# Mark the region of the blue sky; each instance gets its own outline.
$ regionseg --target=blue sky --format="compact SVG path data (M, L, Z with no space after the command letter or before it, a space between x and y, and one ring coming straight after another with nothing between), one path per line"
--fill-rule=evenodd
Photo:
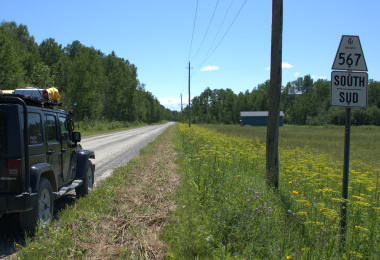
M230 88L236 93L250 91L270 78L271 15L272 9L272 0L198 0L197 14L195 19L197 0L142 0L136 1L126 0L90 1L86 0L46 1L0 0L0 19L26 25L38 44L51 37L64 47L76 40L80 41L83 45L100 50L107 55L113 51L120 57L128 60L138 67L138 80L146 85L146 89L159 99L161 104L173 110L180 108L180 97L182 93L184 106L188 100L188 62L191 61L191 96L199 96L205 88L218 89ZM342 35L359 35L368 69L369 78L380 81L380 0L318 0L284 0L282 85L309 74L316 79L323 78L330 80L332 66Z

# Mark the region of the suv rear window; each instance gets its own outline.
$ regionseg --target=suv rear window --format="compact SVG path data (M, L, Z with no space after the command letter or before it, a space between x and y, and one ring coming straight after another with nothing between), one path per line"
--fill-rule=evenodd
M0 123L1 121L0 128L0 154L6 154L7 152L7 139L8 141L7 134L7 116L5 112L6 111L0 111Z

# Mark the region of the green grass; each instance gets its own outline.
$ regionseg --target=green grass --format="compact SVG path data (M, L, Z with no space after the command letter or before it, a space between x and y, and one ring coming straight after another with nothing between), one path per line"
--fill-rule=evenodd
M338 136L343 128L333 127L328 129L290 126L281 128L282 139L280 150L280 182L279 189L274 189L267 186L265 172L265 143L261 142L265 136L264 128L257 128L225 126L213 126L201 127L194 125L190 128L179 123L180 138L178 138L180 171L182 175L182 183L175 197L178 203L178 210L173 213L171 225L166 228L163 237L170 245L171 254L174 259L354 259L362 258L375 259L380 253L380 220L378 216L380 212L379 168L356 159L351 161L350 176L346 240L345 248L341 242L340 230L342 175L342 162L334 156L333 146L329 141L332 135ZM374 137L376 128L364 130ZM309 149L309 145L315 143L314 149ZM218 132L209 128L217 128Z
M126 185L123 176L126 171L126 167L122 167L117 170L113 178L109 178L103 182L91 193L87 197L76 200L76 204L67 208L59 213L59 222L54 221L46 230L39 229L34 238L27 238L25 247L18 248L17 253L17 259L45 259L49 258L56 259L81 259L87 252L85 248L86 243L91 244L92 235L91 237L92 228L99 220L104 215L111 215L117 205L117 201L114 200L115 196L115 190L120 189L120 185Z

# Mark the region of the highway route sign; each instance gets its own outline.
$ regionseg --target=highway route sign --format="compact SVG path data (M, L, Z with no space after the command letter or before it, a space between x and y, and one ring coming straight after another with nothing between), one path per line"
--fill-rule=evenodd
M360 43L359 36L355 36L343 35L338 49L336 55L332 68L332 70L342 70L363 71L368 71L361 45Z
M348 187L350 149L351 107L356 107L363 108L367 106L368 100L368 74L365 72L368 71L359 38L358 36L343 35L331 70L336 70L331 72L331 89L330 100L332 106L346 107L345 120L345 131L344 154L343 176L342 187L342 196L343 200L341 210L341 239L342 245L344 248L346 242L347 210L347 206L346 201L348 197ZM363 71L361 72L352 72L354 71Z
M362 108L367 107L368 99L368 74L365 72L358 72L336 71L332 71L331 78L331 106L348 107L357 107Z

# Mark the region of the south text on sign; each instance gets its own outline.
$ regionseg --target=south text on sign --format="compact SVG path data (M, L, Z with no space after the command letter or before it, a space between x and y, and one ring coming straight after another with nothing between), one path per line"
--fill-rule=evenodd
M363 89L366 85L366 81L365 77L361 76L353 76L349 74L347 75L335 75L334 78L334 85L344 87L344 86L353 87L363 87Z

